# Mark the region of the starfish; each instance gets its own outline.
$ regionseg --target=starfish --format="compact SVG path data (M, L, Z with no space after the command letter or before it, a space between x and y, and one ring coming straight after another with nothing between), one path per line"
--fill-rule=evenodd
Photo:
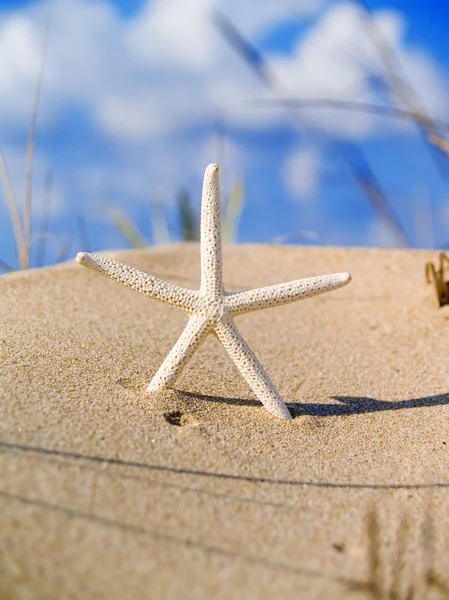
M288 408L264 369L234 324L233 317L253 311L293 302L339 288L350 282L350 273L339 273L296 280L281 284L233 293L225 292L222 275L222 254L218 165L210 163L205 172L202 197L201 222L201 285L198 291L189 290L169 283L107 257L90 253L78 253L77 260L79 264L150 297L182 310L188 314L189 319L186 327L148 386L147 392L158 392L171 386L180 373L183 367L206 336L211 333L215 334L256 396L270 413L280 418L292 419Z

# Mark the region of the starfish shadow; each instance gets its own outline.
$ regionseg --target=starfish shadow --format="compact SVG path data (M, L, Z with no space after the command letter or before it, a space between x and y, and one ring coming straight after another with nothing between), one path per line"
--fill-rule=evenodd
M261 406L261 402L257 400L246 399L242 398L236 398L201 394L173 388L177 392L188 398L218 403L241 406L252 406L256 407Z
M286 402L291 413L293 418L307 415L319 417L342 416L349 416L353 415L384 411L392 411L435 406L449 404L449 393L405 400L393 401L378 400L368 397L332 396L332 399L339 403L325 404L316 403ZM184 391L177 389L176 391L187 397L193 398L204 401L244 406L261 406L260 402L256 400L207 395Z
M416 408L429 407L449 404L449 393L404 400L392 401L377 400L369 397L332 396L332 399L340 402L329 404L303 403L288 404L293 416L299 416L306 415L322 417L335 416L346 416L384 411L392 411Z

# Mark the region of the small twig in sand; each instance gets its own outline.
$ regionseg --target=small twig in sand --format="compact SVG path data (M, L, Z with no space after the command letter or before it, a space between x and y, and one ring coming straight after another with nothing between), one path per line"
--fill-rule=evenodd
M440 307L449 304L449 280L446 280L444 276L445 270L445 262L449 267L449 256L442 252L439 256L439 267L437 270L432 262L427 262L425 266L425 270L427 283L431 283L433 279L439 304Z

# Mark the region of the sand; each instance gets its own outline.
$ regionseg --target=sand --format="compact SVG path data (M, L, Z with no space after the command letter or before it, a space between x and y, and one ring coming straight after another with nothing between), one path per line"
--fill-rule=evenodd
M212 336L200 347L173 390L149 397L144 390L183 328L187 318L182 312L148 299L71 262L51 268L7 275L0 278L0 597L25 599L258 598L367 598L370 572L367 512L377 510L380 531L378 577L384 587L393 585L397 527L402 515L409 516L402 584L419 586L417 574L425 552L435 573L444 578L449 571L449 406L448 307L438 309L433 288L425 283L424 262L436 259L436 252L257 246L225 247L224 273L227 289L232 291L337 271L350 271L354 279L349 286L321 297L240 317L235 321L296 417L290 423L275 419L257 402L217 341ZM137 251L110 252L112 257L195 290L199 285L199 248L195 243ZM430 545L422 541L422 526L427 514L434 524Z

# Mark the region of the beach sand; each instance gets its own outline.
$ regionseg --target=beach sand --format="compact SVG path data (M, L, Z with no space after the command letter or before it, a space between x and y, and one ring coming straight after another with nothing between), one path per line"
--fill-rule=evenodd
M377 511L380 530L380 577L385 587L392 586L400 516L409 515L402 583L417 586L424 553L441 578L449 572L449 357L447 350L449 307L438 309L434 289L424 281L424 262L437 259L437 252L264 246L233 246L224 249L224 279L229 292L332 272L349 271L354 279L348 287L316 298L239 317L235 321L296 417L290 423L275 419L256 400L220 345L211 335L198 350L171 391L145 396L145 388L184 327L186 315L71 263L50 268L10 274L0 278L0 597L17 599L268 598L368 598L370 536L367 531L367 513ZM199 288L199 247L194 243L137 251L109 252L110 256L185 287ZM432 540L427 550L421 529L427 515L433 520Z

